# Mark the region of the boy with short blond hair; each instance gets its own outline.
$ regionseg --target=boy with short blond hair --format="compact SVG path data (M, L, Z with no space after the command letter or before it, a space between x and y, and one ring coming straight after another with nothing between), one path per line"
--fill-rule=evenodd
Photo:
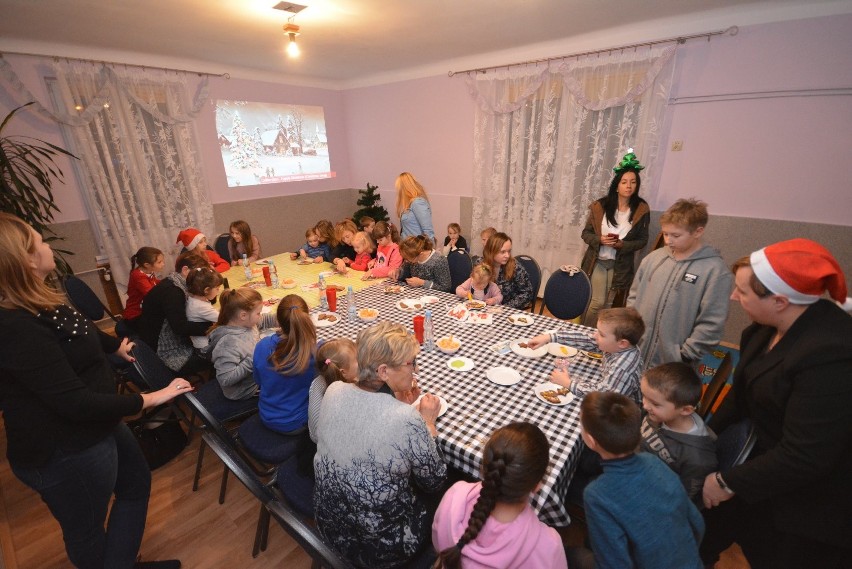
M635 307L642 316L647 328L646 333L639 345L646 369L665 363L676 361L695 366L702 356L716 346L721 339L727 314L733 283L732 276L717 250L703 243L703 235L708 219L706 203L693 199L680 199L659 218L666 246L649 253L640 264L628 296L627 305Z
M676 475L657 459L646 453L634 454L639 441L640 409L622 394L607 392L590 392L581 403L582 437L587 447L600 455L603 473L585 488L584 505L589 538L593 551L593 556L581 548L568 550L569 565L572 569L633 567L640 569L675 567L682 569L701 569L703 565L697 552L704 529L703 519L686 494Z
M716 435L705 424L695 411L702 393L702 382L691 367L683 363L675 362L655 367L647 371L640 381L644 409L648 413L643 419L641 429L641 450L655 455L668 465L680 478L689 496L699 508L703 506L701 493L706 475L716 470L718 463L716 452Z
M641 355L636 345L642 337L645 329L642 318L636 310L631 308L614 308L602 310L599 314L596 331L590 333L582 329L566 328L558 332L546 332L526 342L533 349L551 342L560 342L586 351L603 352L600 380L573 381L565 369L554 369L549 379L554 383L569 388L574 395L581 397L592 391L614 391L629 397L638 404L640 400L639 382L641 373Z

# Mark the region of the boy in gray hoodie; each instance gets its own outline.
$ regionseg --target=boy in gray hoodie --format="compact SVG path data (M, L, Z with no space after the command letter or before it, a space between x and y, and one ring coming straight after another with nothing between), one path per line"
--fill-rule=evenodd
M718 344L722 336L733 284L733 276L716 250L703 244L702 239L708 216L706 204L694 199L680 199L659 218L666 246L649 253L641 263L631 287L627 304L639 311L646 326L646 331L639 344L646 369L668 362L683 362L695 367L702 356Z

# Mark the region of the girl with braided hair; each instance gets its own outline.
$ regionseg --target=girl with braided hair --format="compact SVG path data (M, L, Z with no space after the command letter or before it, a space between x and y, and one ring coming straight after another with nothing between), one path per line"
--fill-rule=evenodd
M530 494L539 490L549 463L549 443L543 432L534 424L520 422L507 425L495 431L485 446L482 464L482 483L458 482L448 490L436 512L432 528L433 545L441 552L434 569L472 569L492 567L536 569L567 568L567 563L561 539L557 532L540 521L528 502Z

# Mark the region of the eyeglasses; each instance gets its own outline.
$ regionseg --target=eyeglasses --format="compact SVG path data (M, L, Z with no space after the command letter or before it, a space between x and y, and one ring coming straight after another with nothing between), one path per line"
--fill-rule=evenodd
M399 365L400 366L396 366L397 368L408 367L410 366L413 369L411 370L416 369L417 366L416 357L409 362L404 363Z

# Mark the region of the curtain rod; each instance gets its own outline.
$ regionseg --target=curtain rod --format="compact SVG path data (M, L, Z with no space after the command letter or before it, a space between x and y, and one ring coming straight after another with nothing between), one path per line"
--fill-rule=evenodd
M490 66L459 71L449 71L447 76L452 77L458 74L484 73L488 70L513 67L579 57L640 47L676 42L681 45L688 40L707 37L708 42L712 36L727 34L733 36L738 33L738 26L732 26L727 29L665 39L644 42L609 48L595 50L561 56L556 56L507 64Z
M220 74L191 70L171 68L156 66L117 62L102 60L96 60L73 57L10 51L2 50L0 53L1 58L4 54L52 58L56 60L62 59L118 66L133 67L158 70L179 72L218 77L230 79L230 74L226 72Z

